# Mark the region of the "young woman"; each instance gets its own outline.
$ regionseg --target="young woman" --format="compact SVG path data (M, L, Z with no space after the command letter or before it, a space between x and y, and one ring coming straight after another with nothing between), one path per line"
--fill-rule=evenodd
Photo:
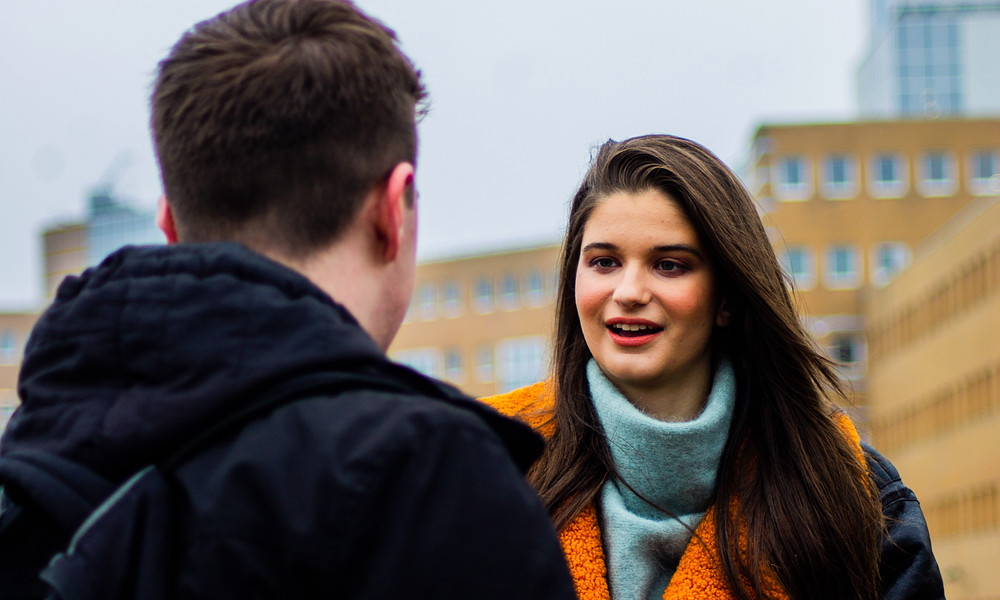
M834 401L844 398L831 364L811 344L794 310L790 292L750 196L736 176L708 150L688 140L667 136L648 136L603 144L573 201L561 259L552 376L548 381L485 400L501 411L524 418L548 438L547 451L528 475L554 519L581 598L628 600L671 598L944 598L941 581L917 501L882 457L861 444L853 426Z

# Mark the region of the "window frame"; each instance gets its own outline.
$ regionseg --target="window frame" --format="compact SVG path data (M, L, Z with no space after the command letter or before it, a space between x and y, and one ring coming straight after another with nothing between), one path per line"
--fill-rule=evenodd
M822 190L825 198L829 200L847 200L855 198L858 192L858 169L857 158L846 152L829 153L824 159L823 164ZM835 159L843 159L846 180L842 182L834 182L831 176L832 164Z
M862 280L862 267L861 254L857 245L849 243L830 243L823 254L823 281L826 288L832 290L846 290L859 288ZM834 253L840 249L850 250L848 256L853 266L852 270L843 274L833 270L835 259Z
M795 154L788 154L777 157L774 164L772 176L772 191L775 198L780 201L792 202L809 200L813 194L814 175L811 160L804 154L799 153ZM792 161L798 162L800 180L795 183L786 182L787 166Z
M436 286L430 282L423 282L418 287L416 293L416 318L421 321L431 321L437 319L437 293Z
M785 248L781 255L780 260L782 266L786 273L792 281L794 286L797 291L807 291L812 289L816 286L817 280L817 272L816 255L815 251L812 247L805 245L790 245ZM804 259L804 265L808 267L807 271L800 276L792 270L791 258L792 252L801 252Z
M502 310L507 311L516 310L520 304L520 281L516 274L512 273L505 273L500 281L499 305Z
M462 287L456 280L450 280L444 283L441 295L441 312L444 317L449 318L454 318L459 316L463 313Z
M977 196L1000 195L1000 152L994 148L980 148L969 153L967 173L967 180L970 193ZM977 173L977 159L983 156L989 156L991 159L993 174L988 177L979 177Z
M934 149L921 152L919 166L920 167L918 185L921 195L925 197L943 197L953 195L957 187L956 171L954 154L948 150L940 149ZM930 160L940 158L943 178L930 178L932 167Z
M912 259L912 251L908 245L903 242L895 241L882 241L874 244L871 249L869 259L869 271L872 284L877 287L883 287L887 285L902 271L909 266ZM888 269L881 263L882 251L889 248L897 250L902 257L902 260L898 266L892 269Z
M479 314L489 314L495 312L495 283L490 277L482 276L477 278L472 284L472 302L473 311ZM484 289L487 293L485 294L481 293Z
M869 160L869 172L868 183L870 195L875 198L899 198L907 193L909 186L909 165L905 155L897 151L886 150L873 153ZM882 158L892 157L896 178L890 181L880 179L881 174Z

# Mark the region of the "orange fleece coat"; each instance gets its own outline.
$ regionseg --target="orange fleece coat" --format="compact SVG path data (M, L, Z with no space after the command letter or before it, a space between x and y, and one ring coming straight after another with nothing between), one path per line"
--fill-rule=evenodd
M681 558L677 568L663 596L664 600L729 600L733 598L725 573L720 568L721 563L716 545L711 543L701 544L699 539L709 542L715 538L714 510L710 507ZM592 503L561 531L559 536L580 600L610 600L605 557L596 506ZM552 396L545 381L504 394L489 397L482 399L503 414L522 419L545 436L551 434L551 426L546 427L544 422L552 402ZM845 416L839 423L857 451L860 460L864 461L859 436L850 421ZM769 596L775 598L788 598L775 582L765 577L764 584ZM741 541L740 546L745 548L745 541Z

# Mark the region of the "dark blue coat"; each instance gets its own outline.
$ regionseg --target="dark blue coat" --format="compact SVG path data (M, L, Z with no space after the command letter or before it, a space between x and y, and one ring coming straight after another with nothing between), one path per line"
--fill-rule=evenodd
M867 460L869 471L879 492L886 528L886 535L881 542L880 575L880 597L889 600L941 600L945 598L941 574L933 553L927 525L915 494L903 483L897 470L888 460L867 444L862 444Z

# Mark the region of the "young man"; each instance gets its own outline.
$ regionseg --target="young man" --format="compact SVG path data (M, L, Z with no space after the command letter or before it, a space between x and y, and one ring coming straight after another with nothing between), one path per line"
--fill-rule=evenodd
M95 507L140 469L174 456L178 448L262 398L284 392L290 399L211 438L169 470L169 530L150 544L152 527L164 527L154 510L133 509L123 530L114 529L116 503L86 531L102 540L97 556L121 555L75 575L53 563L45 577L60 592L80 584L104 590L112 578L115 597L132 597L155 581L165 582L162 597L203 598L574 598L571 582L546 512L521 476L542 448L534 434L447 387L388 361L384 354L403 318L412 290L415 266L416 206L414 187L417 109L424 95L417 71L395 45L395 35L345 2L330 0L256 0L197 25L183 36L160 66L152 99L152 127L165 190L156 218L171 245L122 249L91 271L67 279L31 336L20 377L21 404L0 445L4 513L0 525L0 559L24 572L37 573ZM32 532L34 555L7 542L28 527ZM332 375L353 377L351 384L311 385ZM81 554L75 540L67 554L71 562ZM19 593L0 582L0 596Z

